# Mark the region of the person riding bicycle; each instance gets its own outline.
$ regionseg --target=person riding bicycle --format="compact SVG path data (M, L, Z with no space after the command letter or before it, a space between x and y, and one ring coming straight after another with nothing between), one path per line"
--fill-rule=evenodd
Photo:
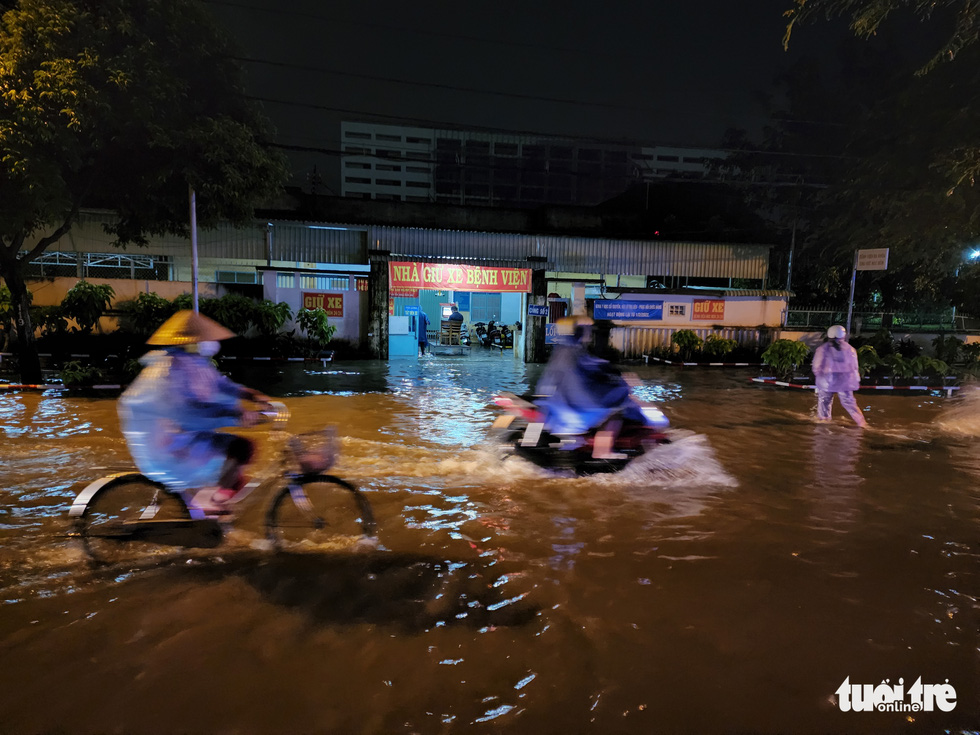
M217 430L224 427L254 425L260 416L257 412L243 410L242 399L266 404L271 400L260 392L234 382L219 372L210 358L220 350L220 341L236 335L211 319L191 310L182 310L172 316L147 340L147 344L164 348L149 352L140 359L143 369L119 399L118 409L122 430L136 465L148 477L179 490L218 486L211 500L220 503L229 502L247 483L243 470L254 454L254 444L246 438Z
M640 405L632 396L631 387L624 377L608 361L590 354L585 347L591 338L593 322L588 316L563 317L557 324L558 337L551 357L536 387L536 392L543 396L537 402L546 415L545 428L552 434L585 434L596 428L593 456L598 459L615 459L624 457L612 450L624 420L645 421Z

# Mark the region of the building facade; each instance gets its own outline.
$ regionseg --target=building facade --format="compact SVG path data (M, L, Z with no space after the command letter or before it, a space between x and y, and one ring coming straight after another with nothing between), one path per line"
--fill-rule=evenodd
M565 138L412 127L344 121L341 126L341 194L345 197L421 202L435 202L471 206L534 207L546 204L592 206L617 196L636 183L666 178L701 178L711 176L709 161L725 158L725 152L714 149L632 145Z

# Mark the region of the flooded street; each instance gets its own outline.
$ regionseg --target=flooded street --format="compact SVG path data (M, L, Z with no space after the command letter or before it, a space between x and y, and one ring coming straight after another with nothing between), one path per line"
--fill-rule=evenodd
M967 390L960 396L859 395L872 428L862 433L836 405L833 426L813 423L814 395L749 383L757 371L635 365L641 397L659 403L673 424L677 439L613 476L559 477L502 452L488 437L497 391L527 392L543 367L486 354L318 366L265 363L231 375L285 401L295 432L337 423L343 452L334 472L363 488L378 518L379 548L278 555L263 547L260 496L221 546L107 567L92 566L69 533L68 506L82 485L129 461L111 397L78 397L58 392L0 394L0 733L837 733L976 732L980 724L980 399ZM847 677L851 685L946 684L956 689L953 711L841 712L834 695ZM273 453L266 431L247 430L262 443L260 463Z

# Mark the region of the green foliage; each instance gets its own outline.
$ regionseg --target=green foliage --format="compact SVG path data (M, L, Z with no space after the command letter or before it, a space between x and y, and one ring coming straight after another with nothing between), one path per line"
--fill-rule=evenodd
M73 319L82 333L89 334L105 311L110 307L111 301L115 294L114 289L107 284L99 285L91 284L84 280L80 280L69 290L61 303L62 314L67 319Z
M215 299L202 299L199 304L201 313L215 320L240 336L244 336L257 320L257 306L255 301L241 294L229 293Z
M921 354L922 349L916 342L909 337L905 337L899 341L896 346L896 351L902 356L906 358L912 358Z
M310 342L311 351L318 352L328 344L336 330L336 326L329 324L327 315L324 309L318 307L314 309L301 309L296 316L296 321L298 325L307 335Z
M704 342L703 349L704 354L713 357L722 357L734 351L737 346L737 342L733 339L724 338L714 334L710 334Z
M916 373L911 361L918 358L907 358L897 352L885 357L883 361L884 365L889 372L893 379L903 379L910 378Z
M271 337L277 334L287 320L293 317L292 311L288 304L284 302L274 303L266 298L257 304L254 316L257 329L263 336Z
M683 359L687 359L696 351L702 348L703 340L694 332L694 330L676 330L671 336L671 343L680 354Z
M875 347L869 344L859 347L857 351L859 371L862 376L868 375L874 369L884 364Z
M932 345L935 351L936 359L949 363L955 362L958 356L960 350L963 346L963 341L952 335L945 336L940 334L935 337L932 341Z
M949 365L945 361L924 355L920 355L910 361L910 366L913 376L932 376L945 377L950 371Z
M794 371L805 362L809 355L810 349L804 342L785 339L777 339L762 353L761 357L764 363L773 368L781 378L791 376Z
M961 350L965 358L968 367L973 366L980 363L980 342L973 342L975 343L964 344Z
M174 304L152 292L141 292L134 300L126 303L122 308L127 318L126 328L144 339L152 334L170 316L176 311Z
M882 356L887 355L894 351L894 342L891 334L888 330L883 328L878 331L868 340L868 344L873 347L877 356Z
M82 387L105 383L105 377L103 371L96 367L73 360L65 363L60 372L60 376L63 384L67 387Z

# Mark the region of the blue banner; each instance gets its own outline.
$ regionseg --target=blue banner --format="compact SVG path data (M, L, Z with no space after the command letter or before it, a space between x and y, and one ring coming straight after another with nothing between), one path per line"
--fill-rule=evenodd
M544 305L539 305L529 304L527 310L527 315L530 317L548 317L548 306Z
M558 336L557 329L557 324L553 323L549 323L545 325L545 344L555 344Z
M663 320L663 301L632 301L618 300L596 300L593 305L593 318L597 320L603 319L607 320L628 321Z

